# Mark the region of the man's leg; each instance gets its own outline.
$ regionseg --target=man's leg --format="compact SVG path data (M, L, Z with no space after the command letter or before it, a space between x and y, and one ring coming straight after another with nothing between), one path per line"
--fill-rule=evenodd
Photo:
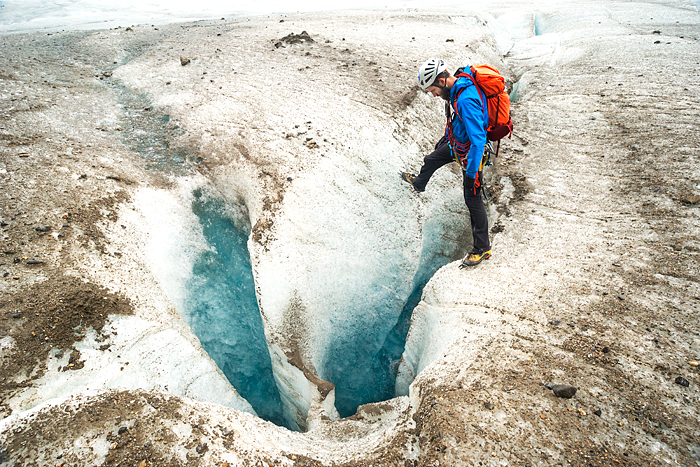
M475 190L473 186L474 180L467 177L464 172L463 181L465 202L469 210L473 237L474 252L479 254L490 250L490 244L488 230L488 220L484 203L483 201L480 187ZM481 179L481 173L478 178Z
M423 191L434 172L443 166L453 161L453 160L450 148L448 144L444 144L444 145L432 152L424 158L424 162L420 172L413 181L414 187L419 191Z

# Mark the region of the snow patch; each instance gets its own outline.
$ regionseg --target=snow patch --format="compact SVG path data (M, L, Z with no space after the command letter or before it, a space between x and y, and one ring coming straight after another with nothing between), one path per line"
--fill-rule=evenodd
M15 341L10 335L0 339L0 358L4 358L5 356L10 354L15 345Z
M502 187L499 201L504 204L508 204L512 198L515 192L515 189L510 178L508 177L501 177L500 182Z
M134 206L142 215L142 236L148 240L145 250L150 268L168 297L177 305L182 306L187 297L186 284L192 280L192 269L197 257L202 253L210 250L196 216L191 209L194 190L202 186L205 182L201 177L178 179L174 189L166 191L148 187L138 191L134 197Z
M72 394L93 392L108 389L153 389L206 402L214 402L254 414L250 405L239 396L211 360L188 334L188 330L174 321L166 326L130 316L117 316L105 328L105 334L112 336L106 343L97 337L94 331L90 332L83 341L74 344L84 362L83 368L76 370L60 371L60 367L65 366L70 356L68 351L59 359L49 357L47 374L32 387L26 389L7 402L15 410L27 410L47 400L64 398Z

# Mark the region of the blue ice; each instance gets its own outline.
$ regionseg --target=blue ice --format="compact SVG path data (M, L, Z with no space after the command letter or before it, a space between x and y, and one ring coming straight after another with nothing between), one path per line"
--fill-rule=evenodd
M383 276L385 282L377 284L373 291L375 300L373 304L377 310L376 317L398 316L398 320L388 324L380 322L354 322L348 326L334 330L335 334L326 353L324 377L336 385L335 405L341 417L352 416L360 405L395 398L395 383L400 359L404 350L413 310L421 299L423 288L439 268L462 256L470 245L465 241L464 220L445 218L433 218L422 228L423 244L419 266L414 276L409 295L399 299L387 291L398 289L395 276ZM354 315L351 302L345 312L350 316Z
M187 296L183 308L184 317L206 351L216 363L240 395L248 401L261 418L291 429L299 429L284 418L280 395L273 376L272 367L257 299L247 243L250 227L245 216L233 214L222 201L205 193L200 189L195 191L192 209L197 216L210 249L200 254L194 263L192 278L187 286Z

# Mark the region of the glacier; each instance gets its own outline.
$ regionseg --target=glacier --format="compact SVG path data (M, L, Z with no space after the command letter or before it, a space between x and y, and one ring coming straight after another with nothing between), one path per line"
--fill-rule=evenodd
M562 339L547 323L554 312L577 315L590 298L575 294L551 295L569 281L602 288L604 280L582 273L608 212L601 207L593 220L585 217L579 193L586 193L595 209L604 205L610 181L593 172L578 174L574 188L549 154L563 153L561 164L581 162L590 142L582 137L592 124L603 124L595 92L572 93L573 81L606 51L587 31L603 21L606 34L637 39L621 20L627 4L590 2L558 7L541 1L536 5L489 8L489 12L353 12L256 18L251 28L247 19L164 26L134 25L135 34L152 34L136 47L122 28L80 36L80 47L104 47L112 85L99 109L111 128L140 107L163 117L144 133L161 133L184 172L135 161L153 141L130 129L105 132L111 146L96 164L121 157L134 183L114 225L103 225L111 244L128 262L89 254L77 270L96 281L123 291L137 303L137 317L113 317L108 328L112 355L99 349L102 343L94 334L75 346L85 358L85 369L75 374L58 373L65 360L54 361L35 387L13 395L7 403L19 413L0 423L3 428L72 396L92 398L98 391L148 389L182 397L184 407L211 415L215 422L240 427L247 440L259 436L285 456L288 451L348 463L345 452L370 452L390 433L408 433L398 449L418 459L421 441L411 438L421 410L448 395L432 391L443 383L455 391L474 382L504 404L494 412L475 413L482 428L504 421L511 390L494 386L500 375L484 370L495 355L504 374L530 367L541 341L561 350ZM508 200L521 196L524 184L537 182L524 208L504 221L508 228L494 240L499 252L478 277L460 273L452 261L469 249L468 217L463 206L459 170L445 167L420 196L398 180L399 170L415 170L442 131L441 104L412 88L416 69L428 50L454 64L489 62L501 69L513 85L523 130L509 145L528 157L523 175L513 172L493 180ZM653 13L676 20L680 11L698 12L685 1L677 12L672 1L655 4ZM282 38L303 26L315 41L298 44L284 43ZM536 248L552 250L552 256L535 265L529 259ZM284 427L307 432L294 434L252 417L253 413ZM587 330L584 338L609 335L607 330ZM76 132L94 129L93 122L74 124ZM15 346L13 340L0 340L3 355ZM571 87L561 94L550 93L561 81ZM516 430L531 424L513 415ZM514 152L506 152L502 166L518 158ZM545 138L539 132L544 126L557 137ZM606 394L593 387L591 394L603 401ZM585 192L596 183L605 194ZM594 120L571 108L590 110ZM542 167L532 154L551 163ZM623 372L634 367L622 360ZM385 404L362 405L390 398Z
M125 238L117 228L112 241L146 245L142 261L164 295L178 313L237 393L263 418L293 429L307 430L324 417L335 419L352 416L360 405L408 394L404 386L398 393L395 384L413 309L420 300L423 287L439 268L461 257L470 247L468 217L462 201L458 170L446 168L435 175L426 193L419 196L398 179L399 170L417 167L441 132L440 104L406 86L424 56L416 51L408 52L400 62L387 64L380 35L389 27L399 37L421 28L431 35L429 23L382 23L381 13L372 13L376 34L341 37L329 30L327 39L300 45L289 44L287 54L271 54L265 65L274 71L261 79L277 91L271 95L251 92L261 78L255 71L258 54L269 46L241 20L227 33L236 52L220 56L220 49L183 51L181 55L197 54L187 67L157 58L170 51L167 42L122 49L107 67L107 84L115 102L104 125L119 125L119 140L133 153L143 158L143 168L162 179L167 188L147 187L136 189L130 208L122 209L122 223L135 226L142 240ZM337 75L308 74L308 86L278 86L276 73L299 74L306 64L338 66ZM367 76L350 72L358 59L343 58L354 41L366 68L386 84L367 88ZM221 30L215 22L205 28L186 29L199 45L211 40L205 31L210 27ZM288 26L273 20L266 21L268 37L284 37ZM466 38L481 42L491 35L485 27L466 29ZM454 23L442 34L465 35L464 24ZM321 20L312 20L307 27L320 32L328 28ZM453 61L485 60L460 52ZM120 31L116 29L104 33L118 44ZM213 400L204 390L200 400ZM366 12L349 13L365 18Z

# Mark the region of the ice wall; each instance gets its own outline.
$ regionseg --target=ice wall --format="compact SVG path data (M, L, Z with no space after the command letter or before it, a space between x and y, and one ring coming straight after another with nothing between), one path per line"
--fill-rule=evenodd
M270 357L265 338L262 320L257 300L247 244L250 228L245 207L240 205L227 206L218 198L202 189L196 189L193 194L192 210L197 216L209 249L199 254L193 265L191 278L185 285L187 297L181 307L184 317L206 350L236 389L253 407L261 418L298 430L296 425L285 420L279 394L272 372Z
M249 403L260 417L291 429L300 429L295 422L285 417L279 393L272 371L271 361L257 300L247 244L250 233L247 212L244 205L237 203L224 204L218 193L201 177L179 178L177 191L142 190L136 201L136 206L149 223L150 241L146 247L149 252L149 265L182 317L208 354L238 393Z
M400 147L365 127L361 134L367 145L341 166L329 162L320 164L311 176L297 182L287 194L277 222L280 240L269 247L270 253L262 256L257 269L263 309L267 311L287 308L289 303L300 303L297 309L306 315L283 317L285 327L289 320L303 320L304 333L292 344L301 346L304 352L313 356L307 364L316 369L319 377L336 385L336 406L341 416L352 415L359 404L376 401L374 394L380 385L389 385L382 392L393 397L393 381L376 366L380 351L414 290L424 284L437 267L455 258L464 246L461 242L466 227L458 192L445 202L447 209L433 206L434 213L422 206L409 187L401 184L391 158L400 156ZM357 174L367 175L366 179L357 181ZM432 228L424 228L425 221L430 221ZM279 282L279 277L286 277L284 283ZM423 220L411 214L420 213Z

